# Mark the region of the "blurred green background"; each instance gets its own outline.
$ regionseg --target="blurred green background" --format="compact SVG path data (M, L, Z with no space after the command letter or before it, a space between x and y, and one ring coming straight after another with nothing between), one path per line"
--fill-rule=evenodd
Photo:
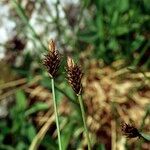
M0 43L0 65L1 69L0 80L0 150L27 150L36 137L41 138L38 143L39 150L58 150L56 130L54 119L53 108L51 98L51 82L42 63L43 55L48 51L48 43L50 39L54 39L60 52L63 56L62 64L56 80L57 99L61 116L61 128L63 143L63 149L66 150L86 149L86 143L83 133L82 122L76 98L73 92L65 79L66 78L65 67L67 55L71 55L74 59L82 65L85 76L83 83L84 88L94 81L101 84L98 78L112 74L112 82L114 75L117 79L116 83L120 82L124 77L116 76L115 72L121 71L121 75L127 72L130 74L125 74L125 78L122 83L132 83L137 86L131 86L128 95L121 95L121 99L126 96L128 105L123 104L123 102L118 102L116 97L112 98L116 102L110 101L106 97L106 102L110 107L98 107L98 112L102 108L102 113L97 112L97 109L92 112L104 117L108 115L113 120L110 125L109 118L106 119L109 123L104 125L104 131L101 119L96 121L101 123L100 128L92 130L90 127L93 146L93 150L116 149L144 149L148 150L149 144L135 141L129 143L124 139L117 143L120 134L113 138L112 133L115 121L115 128L119 127L119 122L117 118L116 107L122 107L133 109L134 102L139 106L143 120L139 124L143 129L145 124L149 124L149 114L150 110L148 101L150 92L149 82L150 56L150 4L149 0L79 0L74 1L64 0L2 0L0 3L1 12L0 10L0 31L2 39ZM94 107L97 103L89 104L90 98L87 98L85 91L85 104L89 118L94 116L90 111L90 106ZM132 92L139 92L143 93L137 99L143 98L147 92L146 98L141 102L132 101ZM110 83L108 79L107 86L102 86L106 94ZM127 115L125 120L141 120L135 117L131 118ZM45 129L45 133L39 133L40 129ZM126 86L117 85L125 90ZM96 91L97 99L101 96ZM147 126L144 131L148 132L149 126ZM111 134L107 136L107 130ZM134 82L138 82L139 86ZM115 142L112 141L115 137Z

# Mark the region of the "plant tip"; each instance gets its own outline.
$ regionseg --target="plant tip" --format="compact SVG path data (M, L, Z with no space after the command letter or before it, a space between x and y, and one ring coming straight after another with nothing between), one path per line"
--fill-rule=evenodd
M49 50L49 51L53 52L57 50L55 48L57 47L54 45L56 45L54 41L54 40L51 39L48 46Z
M121 128L123 135L124 135L128 138L133 138L140 137L140 134L137 128L132 125L124 123L122 123L122 130Z
M74 67L74 62L72 58L68 56L67 59L67 64L68 68L70 68Z

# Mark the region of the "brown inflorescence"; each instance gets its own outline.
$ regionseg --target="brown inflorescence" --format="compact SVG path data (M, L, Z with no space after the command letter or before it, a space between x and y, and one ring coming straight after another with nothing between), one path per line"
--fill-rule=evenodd
M44 66L46 67L48 72L51 77L55 77L56 74L59 68L61 59L60 55L58 51L59 50L56 50L55 44L53 40L51 40L49 46L49 50L48 54L46 54L44 59L43 62Z
M77 95L80 95L82 91L82 85L81 81L83 74L81 68L76 64L74 62L72 58L68 57L67 60L67 78L69 83Z
M128 138L133 138L140 137L140 134L137 128L132 125L126 124L127 123L123 123L122 126L122 131L123 135L124 135Z

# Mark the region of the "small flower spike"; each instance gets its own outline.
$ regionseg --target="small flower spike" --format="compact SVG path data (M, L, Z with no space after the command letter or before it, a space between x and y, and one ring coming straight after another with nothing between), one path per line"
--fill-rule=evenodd
M124 123L122 125L122 131L123 135L124 135L128 138L133 138L140 137L141 136L138 130L138 129L131 125Z
M73 59L70 57L68 57L67 60L67 77L68 81L76 94L79 95L82 93L82 85L81 81L83 74L81 69L78 65L74 63Z
M49 50L48 54L46 54L44 59L43 61L43 65L46 67L49 74L51 78L55 77L56 74L59 68L61 60L60 54L59 54L58 50L56 50L55 44L53 40L51 40L49 44Z

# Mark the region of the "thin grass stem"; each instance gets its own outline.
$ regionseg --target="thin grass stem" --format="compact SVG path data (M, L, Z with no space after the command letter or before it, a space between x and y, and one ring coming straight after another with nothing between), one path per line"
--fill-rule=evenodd
M27 25L27 26L30 30L34 38L35 37L41 45L42 48L45 49L46 49L45 45L43 44L39 36L36 32L32 26L29 22L29 18L26 16L24 8L22 7L20 3L15 0L12 1L16 9L16 13L17 12L19 16L22 20L25 25Z
M88 146L88 150L91 150L91 142L90 141L88 129L86 124L85 113L84 107L82 99L82 96L80 95L78 95L78 98L80 106L82 116L84 127L84 128L86 135Z
M140 54L138 58L134 60L136 61L132 62L134 63L134 66L137 66L140 62L146 51L147 51L150 44L149 41L145 44L145 45Z
M54 83L54 79L52 77L51 79L52 89L52 93L54 106L54 110L56 122L57 130L58 138L59 150L62 150L62 146L60 133L60 129L58 115L58 111L56 102L55 93Z

